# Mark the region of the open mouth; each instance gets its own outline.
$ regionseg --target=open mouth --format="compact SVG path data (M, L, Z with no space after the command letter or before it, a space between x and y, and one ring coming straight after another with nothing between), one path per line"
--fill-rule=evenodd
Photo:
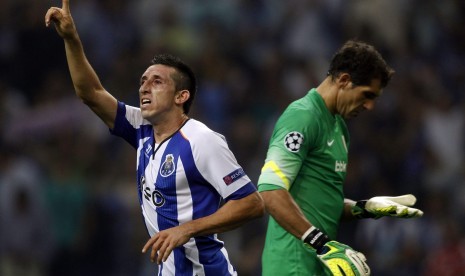
M148 99L142 99L141 102L141 106L145 106L150 104L152 102Z

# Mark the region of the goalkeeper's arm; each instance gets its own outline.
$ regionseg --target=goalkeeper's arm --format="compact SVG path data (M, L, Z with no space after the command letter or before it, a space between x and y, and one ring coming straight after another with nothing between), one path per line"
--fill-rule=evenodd
M329 275L370 275L370 270L365 262L366 260L364 255L355 251L348 246L329 239L327 235L315 227L309 222L287 190L283 189L277 189L273 190L261 191L262 198L264 199L266 210L284 229L296 237L302 240L302 242L316 250L318 258L326 267Z
M354 201L347 199L345 201L345 206L344 217L347 218L351 217L354 218L373 218L377 219L386 216L402 218L408 218L421 217L424 213L420 210L412 207L416 201L416 196L410 194L392 197L388 196L378 196L365 200Z

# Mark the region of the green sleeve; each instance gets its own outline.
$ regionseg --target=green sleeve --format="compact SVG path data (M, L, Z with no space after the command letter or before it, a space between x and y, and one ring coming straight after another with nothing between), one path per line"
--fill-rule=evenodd
M262 183L259 187L258 191L261 192L266 191L270 191L275 190L284 189L283 187L276 185L272 184Z
M290 106L282 115L277 122L271 138L264 166L263 167L258 182L259 187L263 184L272 184L283 188L289 190L301 168L303 162L307 156L307 154L315 145L321 131L319 121L314 119L314 114L295 106ZM296 133L303 138L298 150L291 150L287 145L286 141L292 133Z

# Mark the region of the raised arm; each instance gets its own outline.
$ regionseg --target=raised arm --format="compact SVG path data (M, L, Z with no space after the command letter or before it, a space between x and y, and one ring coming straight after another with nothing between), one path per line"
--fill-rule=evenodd
M45 16L45 24L48 28L53 21L56 31L63 39L65 44L66 56L70 73L77 96L99 116L109 128L113 129L117 108L117 100L108 92L104 89L96 73L85 56L84 50L75 25L70 12L69 4L69 0L62 0L62 8L52 7L48 10Z

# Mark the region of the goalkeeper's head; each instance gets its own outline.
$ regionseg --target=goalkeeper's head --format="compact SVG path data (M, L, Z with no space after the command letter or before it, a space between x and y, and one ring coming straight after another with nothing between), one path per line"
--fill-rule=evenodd
M343 73L348 73L354 86L369 85L373 79L379 79L381 82L381 88L386 87L391 78L394 73L394 70L388 66L386 62L378 51L373 46L361 41L349 40L336 52L331 61L328 72L328 77L329 75L333 81Z

